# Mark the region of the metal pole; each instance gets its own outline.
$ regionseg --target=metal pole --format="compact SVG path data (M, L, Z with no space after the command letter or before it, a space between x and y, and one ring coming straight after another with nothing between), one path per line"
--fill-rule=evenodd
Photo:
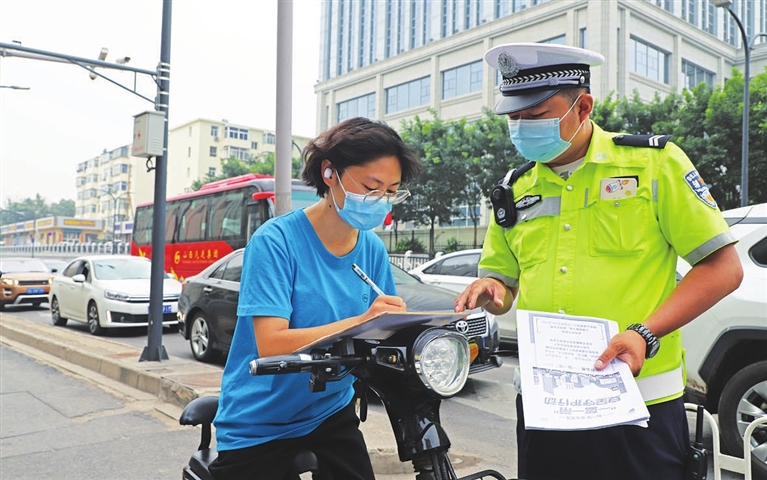
M112 247L112 254L114 255L116 252L116 238L115 240L116 232L117 209L117 199L120 196L116 197L115 198L112 194L114 207L113 218L113 224Z
M167 168L168 138L169 86L170 65L172 0L163 0L161 47L161 56L158 68L158 89L155 109L165 113L163 138L163 155L156 157L152 239L152 257L150 289L149 321L147 339L147 345L138 361L160 361L169 357L162 343L163 301L163 287L165 275L164 266L164 253Z
M750 74L750 53L749 42L742 22L732 9L728 6L727 10L735 21L740 31L742 39L745 56L744 81L743 106L742 131L741 185L740 193L741 197L740 206L747 206L749 202L748 199L748 165L749 161L748 157L749 153L749 104L750 100L749 96Z
M292 49L293 4L291 0L278 0L277 25L276 113L275 175L275 214L279 215L290 212L292 208L291 204L292 148Z

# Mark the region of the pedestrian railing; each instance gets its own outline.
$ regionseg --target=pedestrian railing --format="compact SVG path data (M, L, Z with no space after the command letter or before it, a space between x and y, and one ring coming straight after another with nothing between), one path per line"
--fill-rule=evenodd
M407 271L417 267L431 260L428 254L418 254L408 251L403 254L390 253L389 256L391 263Z
M4 257L15 256L33 257L37 255L48 257L71 257L80 255L97 254L130 254L130 245L126 243L110 243L88 243L66 244L42 245L10 245L0 246L0 256Z

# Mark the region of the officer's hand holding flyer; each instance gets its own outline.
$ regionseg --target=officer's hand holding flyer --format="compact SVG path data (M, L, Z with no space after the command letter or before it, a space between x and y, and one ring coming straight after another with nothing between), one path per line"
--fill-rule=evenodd
M594 368L594 362L618 331L618 323L605 319L564 315L533 311L519 310L517 315L519 353L526 429L573 430L595 429L622 424L631 424L646 427L649 414L635 380L627 364L616 358L604 369L599 371Z

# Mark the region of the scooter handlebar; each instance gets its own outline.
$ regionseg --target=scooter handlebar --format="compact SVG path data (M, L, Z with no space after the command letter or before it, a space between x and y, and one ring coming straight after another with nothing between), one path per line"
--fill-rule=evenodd
M280 355L260 358L252 360L249 365L250 374L254 376L259 375L290 373L309 372L317 362L310 354L291 354L289 355Z

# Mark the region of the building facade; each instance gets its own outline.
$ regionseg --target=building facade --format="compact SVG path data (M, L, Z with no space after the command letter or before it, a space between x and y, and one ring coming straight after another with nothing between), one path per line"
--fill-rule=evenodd
M483 62L484 53L495 45L512 42L549 42L592 49L606 56L605 65L592 69L592 92L596 98L631 96L636 89L642 99L650 100L656 92L663 95L705 82L715 86L730 76L733 67L744 69L744 54L740 33L732 17L710 0L332 0L323 3L321 27L320 81L315 88L317 95L317 131L321 131L351 116L364 116L380 119L394 126L433 109L441 119L479 118L483 106L492 108L498 97L499 74ZM767 31L767 0L734 0L732 8L743 22L749 39ZM758 37L751 55L751 72L759 73L767 66L767 38Z
M316 126L319 132L350 117L361 116L382 120L395 128L417 116L430 119L432 109L440 119L478 119L484 107L492 109L499 98L500 74L484 62L484 53L496 45L513 42L545 42L586 48L603 54L606 60L603 66L592 68L591 93L598 99L631 97L635 90L644 101L705 83L713 86L725 82L735 68L744 69L744 51L738 26L726 10L715 7L713 0L330 0L322 3L319 80L315 88L317 96ZM767 0L733 0L732 9L743 22L748 37L755 39L750 61L752 76L767 67L767 39L757 35L767 31ZM461 206L480 210L482 226L487 224L490 211L481 206ZM468 224L466 215L452 219L452 225Z
M103 220L98 224L103 230L103 235L98 238L130 242L136 206L154 200L155 178L153 160L130 156L131 144L105 151L101 154L78 164L76 178L77 197L75 203L76 217L85 221ZM166 196L171 197L189 192L193 183L209 174L213 176L221 173L221 160L233 157L242 160L261 157L275 150L275 135L273 131L238 125L231 125L226 120L218 121L198 119L169 130ZM309 141L309 137L293 136L293 156L298 158Z
M168 197L189 192L193 182L208 175L215 176L221 173L221 160L233 157L240 160L257 159L275 151L275 143L276 139L274 131L230 123L226 120L216 121L205 119L197 119L169 130L168 178L167 191ZM292 157L299 157L303 148L310 142L308 137L293 136Z

